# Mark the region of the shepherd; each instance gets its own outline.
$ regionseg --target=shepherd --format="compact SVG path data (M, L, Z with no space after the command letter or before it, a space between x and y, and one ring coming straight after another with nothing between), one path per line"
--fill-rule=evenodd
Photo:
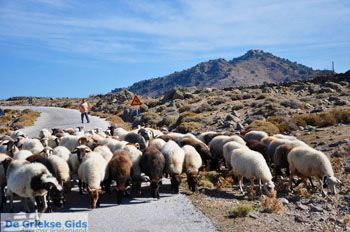
M89 108L89 106L85 99L83 99L82 98L81 103L79 107L81 114L81 122L84 123L84 116L86 119L87 123L91 122L89 120L88 114Z

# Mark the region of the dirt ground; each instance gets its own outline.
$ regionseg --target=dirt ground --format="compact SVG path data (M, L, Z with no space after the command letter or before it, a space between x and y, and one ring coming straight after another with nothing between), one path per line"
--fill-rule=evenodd
M239 190L238 181L234 180L232 188L230 185L223 188L218 188L214 185L212 189L201 187L197 193L191 193L184 182L182 191L186 193L195 206L201 210L206 216L210 218L217 227L219 231L350 231L350 187L348 186L350 169L350 141L349 139L350 125L339 125L336 126L308 131L299 131L295 133L298 138L306 142L313 147L323 151L330 156L336 176L342 181L342 185L338 189L340 194L323 197L319 190L309 186L307 190L302 184L294 189L294 193L286 191L288 184L288 178L276 182L277 200L283 203L283 208L280 212L267 213L262 204L261 195L258 189L256 191L256 196L253 201L249 193L242 195ZM230 217L230 210L242 204L247 204L251 206L253 210L248 216L234 218ZM318 183L315 179L314 183L318 188ZM247 191L248 182L245 186Z

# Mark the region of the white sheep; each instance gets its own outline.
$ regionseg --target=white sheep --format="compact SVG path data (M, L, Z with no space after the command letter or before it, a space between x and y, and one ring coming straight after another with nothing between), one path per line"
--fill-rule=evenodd
M258 140L260 141L265 138L269 136L268 135L266 132L262 131L257 131L254 130L250 131L244 135L245 142L246 141L254 140Z
M115 128L113 131L112 136L117 136L120 140L124 140L125 136L130 132L120 127L119 128Z
M258 179L259 183L260 191L262 188L262 181L264 184L264 188L268 187L269 191L275 187L272 181L272 175L268 166L265 159L264 159L263 155L258 152L245 148L239 148L241 149L236 149L232 152L231 159L231 163L232 171L233 175L238 176L239 180L240 191L243 193L243 189L242 187L243 181L243 177L250 179L252 187L254 186L254 179Z
M75 148L79 145L79 141L78 143L80 137L78 136L70 135L66 135L68 136L61 137L60 142L60 146L64 146L69 150L72 152L73 152Z
M90 200L90 207L92 208L96 208L96 205L99 205L99 196L102 192L100 183L105 179L106 173L107 161L98 153L97 153L92 156L91 156L83 161L79 167L78 171L78 175L81 180L87 185L87 188ZM96 152L92 152L90 153L94 153Z
M111 138L105 138L107 139L103 139L99 141L99 145L104 145L108 146L108 147L111 151L113 153L118 150L124 148L128 142L124 141L119 141L115 139Z
M182 172L185 155L185 153L177 143L171 140L170 140L163 146L161 151L165 158L166 162L166 172L171 175L171 186L175 193L179 193L179 186L181 182L181 176L180 176Z
M50 131L48 129L44 128L41 130L40 129L39 136L40 139L50 137L51 135Z
M77 174L78 170L79 167L82 161L84 156L86 156L86 154L92 152L92 150L88 147L85 145L81 145L77 147L70 156L68 161L70 169L72 174Z
M62 198L62 187L58 184L57 180L47 169L43 164L39 163L29 163L28 161L18 160L13 160L10 164L7 171L7 194L10 200L10 208L13 213L13 195L14 193L23 198L30 198L35 208L35 218L38 219L38 208L34 197L38 196L43 197L44 207L42 212L45 212L47 208L47 204L46 197L49 190L54 194L59 194ZM30 212L25 200L24 202L25 212Z
M233 150L241 148L248 148L247 146L243 145L242 144L235 141L231 141L226 143L225 144L223 147L223 155L226 165L230 170L231 168L231 163L230 165L231 159L231 155Z
M49 162L51 163L53 168L57 174L57 179L61 185L62 186L67 190L70 189L70 170L68 164L65 160L60 157L55 155L52 155L48 157Z
M22 150L28 150L32 152L34 154L39 154L44 148L44 147L40 141L41 140L35 139L25 139L22 144L21 149Z
M3 205L6 201L5 193L6 179L6 171L4 165L0 165L0 211L1 213L3 209ZM7 155L8 154L0 153L0 163L3 163L3 161L12 159Z
M52 148L54 148L58 146L59 146L60 142L59 138L53 135L50 135L50 136L42 138L41 141L41 142L43 145L44 146L48 146Z
M58 146L54 148L52 154L53 155L60 157L67 162L69 161L69 156L70 158L71 153L68 148L67 148L63 146Z
M198 176L199 170L202 166L202 159L200 155L193 146L189 145L186 145L182 147L182 148L185 153L184 165L184 169L186 173L187 177L188 184L190 189L194 192L196 191L197 186L199 178Z
M14 150L15 150L13 154L13 158L16 160L25 160L29 157L33 155L34 154L30 151L26 150L19 150L17 149L16 151L16 146L14 146Z
M163 139L159 138L157 138L150 140L149 145L149 146L153 146L155 147L160 151L162 148L166 143Z
M96 152L100 153L104 159L108 162L110 161L113 156L113 154L110 149L105 145L101 145L103 146L99 146L95 147L93 151Z
M297 175L301 177L306 185L306 178L316 176L319 180L322 194L325 195L324 189L323 185L330 186L332 192L336 195L336 184L341 184L340 180L335 177L331 163L327 156L322 152L309 147L303 146L298 146L293 149L289 152L287 157L289 165L290 173L290 185L292 188L292 179L293 175Z
M237 135L228 136L224 135L220 135L215 137L214 137L209 144L210 151L212 155L212 159L211 168L214 169L218 169L220 164L220 160L224 159L223 158L223 147L227 142L234 141L243 145L245 145L245 141L240 137Z

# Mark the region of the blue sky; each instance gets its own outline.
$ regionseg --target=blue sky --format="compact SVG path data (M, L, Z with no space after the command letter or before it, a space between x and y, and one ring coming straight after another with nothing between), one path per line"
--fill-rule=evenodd
M243 1L225 0L147 0L93 1L59 0L0 0L0 99L12 96L56 96L83 97L92 94L105 93L117 87L129 86L136 81L161 76L190 67L200 62L222 57L228 60L244 54L248 49L262 49L282 57L319 69L330 69L333 59L337 73L350 70L350 0L295 0L291 1L269 0L247 0Z

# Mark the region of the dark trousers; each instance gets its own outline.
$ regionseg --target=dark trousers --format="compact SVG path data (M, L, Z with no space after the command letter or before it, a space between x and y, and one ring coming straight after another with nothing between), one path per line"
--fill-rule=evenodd
M81 122L84 123L84 115L88 124L89 122L89 118L87 113L81 113Z

